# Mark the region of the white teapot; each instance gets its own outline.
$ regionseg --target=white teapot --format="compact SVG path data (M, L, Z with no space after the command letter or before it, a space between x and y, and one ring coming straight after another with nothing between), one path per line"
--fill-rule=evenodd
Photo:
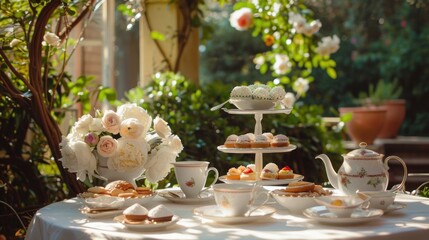
M396 156L389 156L383 162L383 155L371 150L366 149L367 144L363 142L359 144L360 148L343 155L344 161L337 174L333 168L330 160L327 155L322 154L315 157L321 159L324 163L329 181L334 188L339 190L348 195L352 195L356 193L356 190L363 191L385 191L387 188L389 179L388 168L388 162L393 159L398 161L403 165L404 174L401 183L394 189L391 190L403 189L408 174L406 165L402 159Z

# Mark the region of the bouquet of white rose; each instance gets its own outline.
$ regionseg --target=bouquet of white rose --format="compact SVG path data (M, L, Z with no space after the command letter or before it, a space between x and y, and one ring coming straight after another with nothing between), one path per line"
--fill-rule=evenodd
M109 110L103 113L97 111L96 118L88 114L83 116L76 122L67 136L62 138L60 145L62 156L60 160L65 168L70 172L77 174L77 179L84 181L88 178L91 182L93 177L97 177L106 180L113 180L107 179L100 174L100 166L125 175L129 172L136 172L140 175L144 174L147 180L154 183L165 178L171 168L171 163L176 161L178 154L183 150L183 146L179 137L172 134L169 126L163 119L157 116L153 121L153 128L151 128L152 122L152 117L148 114L146 110L134 104L128 103L118 107L117 112Z

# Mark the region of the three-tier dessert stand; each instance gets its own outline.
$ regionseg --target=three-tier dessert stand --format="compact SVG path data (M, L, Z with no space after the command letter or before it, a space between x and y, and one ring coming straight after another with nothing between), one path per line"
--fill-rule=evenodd
M263 153L280 153L289 152L295 150L297 146L290 144L286 147L279 147L257 148L228 148L223 145L217 147L219 151L227 153L244 154L255 154L255 165L256 179L258 183L261 183L261 185L271 185L286 184L290 182L298 181L303 179L303 176L299 175L295 175L295 177L291 179L284 179L272 181L267 180L260 181L260 175L262 171L263 165ZM254 115L255 121L254 135L258 135L262 134L262 120L264 114L289 114L292 110L291 108L277 109L255 110L251 110L231 109L223 108L221 109L230 114L245 115Z

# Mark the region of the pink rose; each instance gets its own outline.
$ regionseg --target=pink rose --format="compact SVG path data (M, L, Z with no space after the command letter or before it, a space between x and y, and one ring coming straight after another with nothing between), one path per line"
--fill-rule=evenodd
M117 140L113 139L111 136L107 135L108 136L102 136L99 140L98 144L97 145L97 152L103 157L109 157L113 156L116 152L117 148Z
M249 8L241 8L241 9L234 11L230 16L230 23L232 27L239 31L243 31L248 29L252 26L253 22L253 14L251 9Z
M105 127L107 131L113 134L117 134L119 133L120 125L121 121L119 115L114 112L115 111L109 110L103 115L102 119L102 123L104 127Z
M99 140L99 136L95 133L91 132L91 133L86 134L84 138L85 143L86 143L91 146L96 146Z

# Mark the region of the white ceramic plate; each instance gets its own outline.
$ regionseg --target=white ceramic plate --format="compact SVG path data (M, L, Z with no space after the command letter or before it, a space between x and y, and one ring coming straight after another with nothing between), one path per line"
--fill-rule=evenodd
M136 203L141 204L139 205L144 205L152 201L152 199L156 196L156 192L154 192L150 195L147 195L139 197L131 198L125 198L124 207L125 208L130 206Z
M180 216L174 215L171 221L165 222L158 222L156 223L147 221L135 223L129 223L125 221L125 219L124 215L119 215L114 218L115 221L121 224L127 228L127 229L140 231L143 230L149 230L147 231L163 229L175 224L180 220Z
M221 109L230 114L277 114L281 113L288 114L291 112L292 108L278 109L257 110L249 110L231 109L223 108Z
M85 208L83 209L81 209L81 213L90 218L96 219L99 218L106 218L115 216L122 213L124 211L121 209L109 210L103 211L99 211L93 212L85 210Z
M406 207L406 204L405 203L395 202L394 203L388 206L387 209L383 209L384 213L390 213L390 212L402 209Z
M91 208L119 208L123 206L125 202L123 198L111 196L98 196L100 197L88 198L87 198L84 200L86 205Z
M214 193L210 190L205 191L201 193L199 197L195 198L186 198L184 193L180 190L164 190L158 192L158 195L172 202L184 204L195 204L202 203L215 200L214 199ZM179 197L174 196L175 193ZM173 194L169 194L170 191Z
M230 217L225 217L219 208L215 204L210 206L206 206L197 208L194 209L193 213L197 216L201 217L201 218L210 220L214 221L218 223L231 224L237 224L246 223L267 218L271 216L276 210L272 207L264 206L252 212L250 216Z
M292 151L296 149L296 145L290 144L289 146L285 147L278 147L258 148L228 148L223 145L217 147L218 150L227 153L238 153L245 154L264 153L275 153L288 152Z
M298 174L294 174L294 178L288 179L281 179L265 180L261 180L257 181L253 180L228 180L225 175L219 177L219 180L225 183L229 183L229 184L233 183L248 184L252 184L256 183L259 185L265 186L282 185L302 180L305 177L303 176Z
M303 214L307 217L318 221L322 223L332 224L345 225L350 224L365 223L378 218L383 215L383 211L379 209L371 209L367 210L357 209L352 213L350 217L341 218L332 213L324 206L317 206L304 210Z

